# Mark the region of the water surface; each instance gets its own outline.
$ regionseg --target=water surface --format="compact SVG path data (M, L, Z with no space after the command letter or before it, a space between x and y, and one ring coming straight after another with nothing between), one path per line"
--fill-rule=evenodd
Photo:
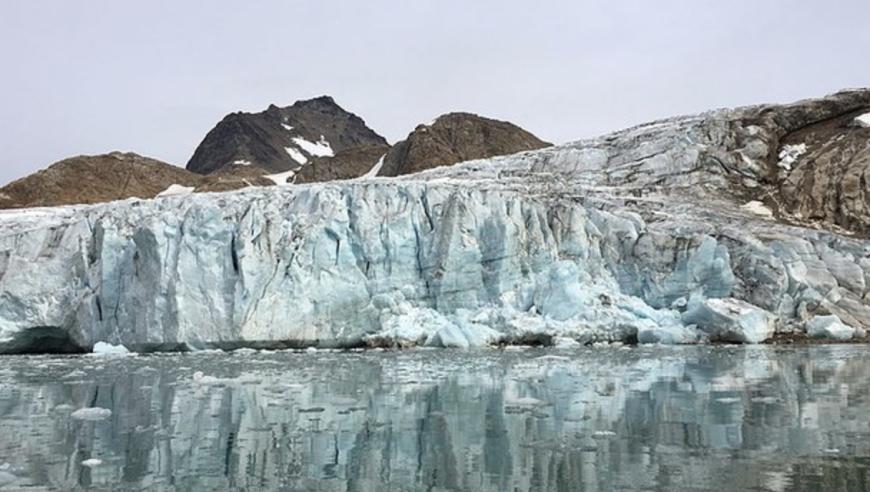
M506 350L312 353L308 352L179 354L124 357L0 357L0 490L173 490L472 491L665 490L870 490L870 349L863 346L790 347L663 347ZM91 406L112 411L83 411Z

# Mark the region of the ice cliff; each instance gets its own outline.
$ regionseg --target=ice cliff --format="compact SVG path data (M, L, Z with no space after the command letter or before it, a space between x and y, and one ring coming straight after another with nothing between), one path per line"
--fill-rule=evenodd
M870 262L864 161L870 153L870 128L849 123L870 109L870 91L847 91L822 99L781 106L758 106L659 121L595 139L499 158L469 162L399 178L378 178L118 202L103 205L25 210L0 214L0 352L81 350L103 341L139 350L241 345L336 346L421 344L463 347L480 344L621 341L687 343L719 340L756 343L780 332L805 331L816 317L832 316L858 338L870 324L870 308L866 300ZM785 145L795 145L802 135L810 135L807 154L792 152L787 167L778 160ZM829 164L835 173L818 169L833 149L849 155ZM825 175L830 186L802 185L807 176Z

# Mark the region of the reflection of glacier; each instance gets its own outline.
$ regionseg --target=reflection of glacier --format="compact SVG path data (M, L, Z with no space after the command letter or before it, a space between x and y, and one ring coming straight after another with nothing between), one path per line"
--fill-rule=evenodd
M870 477L870 463L857 458L870 455L870 372L864 348L809 348L793 350L693 347L666 350L654 347L639 349L600 349L584 351L460 352L416 352L397 354L301 354L293 353L141 357L122 359L4 359L0 392L0 480L39 490L87 485L112 490L122 483L131 489L196 489L383 490L454 490L611 490L618 487L668 489L678 488L787 490L798 482L856 490ZM112 416L104 421L86 422L69 419L70 412L85 405L112 409ZM89 469L79 465L86 458L99 458L104 464Z

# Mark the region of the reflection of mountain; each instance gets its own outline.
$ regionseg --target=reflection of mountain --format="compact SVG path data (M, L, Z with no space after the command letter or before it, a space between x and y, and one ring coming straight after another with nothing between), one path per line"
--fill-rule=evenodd
M612 490L617 488L776 490L805 489L860 490L870 474L870 451L870 371L863 348L820 347L791 350L692 347L677 349L604 349L580 352L416 352L393 355L319 354L158 356L129 359L17 359L0 372L0 466L13 485L39 490L89 485L113 491L122 483L130 489L277 489L375 491L390 483L394 490ZM70 419L71 411L84 406L108 407L114 413L105 421L90 422ZM87 458L99 458L104 464L88 469L78 465Z

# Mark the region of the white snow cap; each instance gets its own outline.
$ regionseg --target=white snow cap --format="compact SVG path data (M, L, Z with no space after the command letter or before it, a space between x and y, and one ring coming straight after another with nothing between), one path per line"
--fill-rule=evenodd
M322 134L318 142L311 142L299 137L293 137L292 139L294 143L311 156L320 157L331 157L335 155L329 143Z
M176 184L172 184L166 189L158 194L157 197L173 196L186 195L192 193L196 187L188 187Z
M865 113L855 118L855 122L860 126L866 128L870 128L870 113Z
M308 161L307 157L294 147L285 147L285 150L290 156L293 160L302 165L306 165Z

